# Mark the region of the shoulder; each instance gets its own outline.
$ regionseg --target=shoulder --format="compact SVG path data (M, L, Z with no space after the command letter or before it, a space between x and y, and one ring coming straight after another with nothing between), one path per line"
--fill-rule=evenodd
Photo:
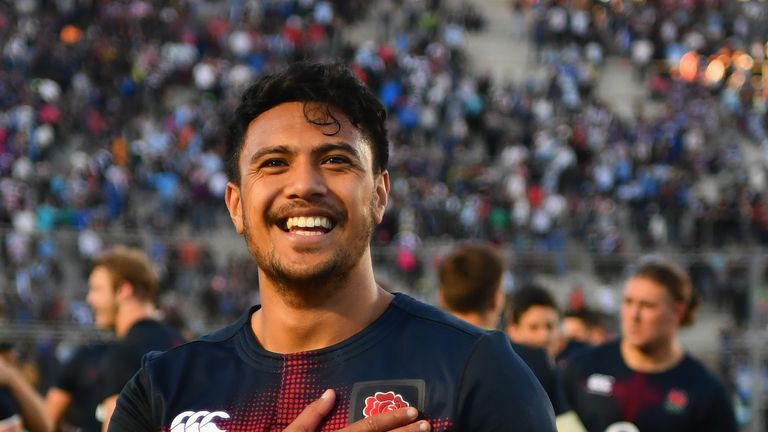
M574 354L567 361L565 367L565 375L576 375L599 369L618 367L622 362L619 345L620 345L620 340L614 340L592 347L586 347Z
M725 390L724 386L721 380L701 362L690 355L686 354L682 361L671 372L676 375L682 375L686 376L688 381L696 385L701 393L708 393L713 392L718 393Z
M464 337L471 339L477 339L489 333L489 331L472 325L449 314L437 308L414 299L404 294L396 293L393 301L392 306L401 310L410 318L407 325L418 327L423 327L437 333L454 334L455 336Z
M499 331L482 329L457 318L433 306L423 303L403 294L397 294L391 306L402 312L403 317L400 329L401 334L406 335L408 346L419 352L426 350L432 353L451 353L450 357L457 361L469 361L478 357L500 355L505 359L515 357L507 337Z
M153 370L166 366L171 367L178 366L190 361L204 361L208 358L215 359L219 358L218 354L225 355L230 354L235 347L234 340L250 322L250 317L255 308L252 308L234 323L215 331L196 340L181 344L166 351L154 351L147 354L144 359L143 364L144 369Z

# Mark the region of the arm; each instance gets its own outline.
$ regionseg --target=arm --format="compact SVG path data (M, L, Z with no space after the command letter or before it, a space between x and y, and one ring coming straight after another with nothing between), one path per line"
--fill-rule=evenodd
M101 405L104 415L102 423L102 432L108 432L111 419L116 408L116 403L119 395L110 395L102 401Z
M51 387L46 396L46 400L47 410L54 428L57 428L66 411L69 407L72 401L72 398L69 392L56 387Z
M161 428L152 417L153 408L150 403L151 397L145 371L145 369L141 369L126 385L123 390L117 398L109 414L109 419L105 418L103 425L103 430L111 432L155 432Z
M530 370L513 351L506 336L499 332L494 332L483 336L476 343L467 361L457 397L456 430L501 432L510 430L513 424L517 432L555 432L555 423L552 407L545 392Z
M0 359L0 385L5 386L9 391L19 407L24 426L31 432L47 432L53 429L52 422L46 410L46 406L44 400L28 382L24 378L21 373L10 365L4 359Z

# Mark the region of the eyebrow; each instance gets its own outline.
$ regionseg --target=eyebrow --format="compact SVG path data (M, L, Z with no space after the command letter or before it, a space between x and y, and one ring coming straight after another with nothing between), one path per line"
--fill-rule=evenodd
M356 147L348 143L341 141L343 142L324 143L313 149L312 154L316 156L336 151L341 151L350 154L360 161L362 156ZM263 148L254 151L250 158L250 163L252 164L267 155L273 154L286 155L294 153L289 146L283 145L276 145Z
M252 164L263 157L270 154L281 154L283 155L292 153L287 146L281 145L274 146L266 147L257 150L251 155L250 160L250 164Z

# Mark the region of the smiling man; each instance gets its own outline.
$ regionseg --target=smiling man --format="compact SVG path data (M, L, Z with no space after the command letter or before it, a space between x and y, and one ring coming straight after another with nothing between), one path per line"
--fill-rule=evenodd
M401 294L390 294L375 283L369 245L374 225L381 222L390 192L385 110L372 93L342 65L298 63L279 73L264 77L245 92L230 130L229 182L225 198L235 229L243 236L259 270L258 276L262 304L252 308L235 324L183 347L146 358L143 369L122 392L110 431L310 431L319 430L378 431L554 431L553 417L544 393L512 351L503 333L480 330Z

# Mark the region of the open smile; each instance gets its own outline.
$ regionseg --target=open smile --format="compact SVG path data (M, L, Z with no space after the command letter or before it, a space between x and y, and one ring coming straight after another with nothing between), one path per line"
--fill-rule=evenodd
M322 216L298 216L296 217L289 217L282 221L279 225L283 231L305 236L317 236L329 233L335 227L336 223L328 217Z

